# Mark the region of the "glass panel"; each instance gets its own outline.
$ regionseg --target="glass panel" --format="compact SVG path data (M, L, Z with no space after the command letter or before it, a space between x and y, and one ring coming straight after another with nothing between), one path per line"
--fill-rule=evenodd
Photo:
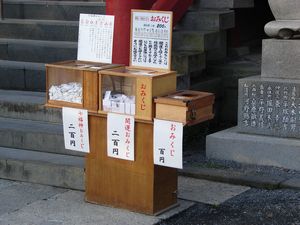
M135 115L135 101L136 85L135 78L124 77L122 76L118 76L102 75L102 107L103 111L110 112L114 112Z
M63 101L66 102L73 103L82 104L82 95L83 91L82 82L82 75L80 70L71 70L59 68L48 68L48 87L49 100Z

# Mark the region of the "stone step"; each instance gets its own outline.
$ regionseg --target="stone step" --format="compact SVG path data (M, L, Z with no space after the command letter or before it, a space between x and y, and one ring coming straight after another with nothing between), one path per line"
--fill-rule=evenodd
M1 117L0 120L0 146L4 147L26 149L36 151L68 155L75 155L80 156L83 154L73 151L69 151L64 148L63 129L62 125L58 124L49 123L40 121L24 120L18 119L13 119Z
M0 38L24 39L43 40L68 41L78 41L78 21L71 21L49 20L40 20L18 19L6 19L0 21Z
M66 60L77 59L77 42L55 41L28 40L22 39L10 39L0 38L0 58L4 60L24 61L33 62L41 62L45 63L61 61ZM177 51L173 51L172 57L172 68L180 73L187 73L204 69L205 67L205 53L201 52Z
M101 2L90 2L56 1L46 1L24 0L4 0L4 18L27 19L33 19L54 20L58 20L79 21L79 13L100 14L105 14L105 3Z
M0 38L0 58L3 60L24 61L29 62L40 62L45 63L61 61L66 60L77 59L77 42L57 41L46 41L36 40L16 39L12 39Z
M254 7L254 0L194 0L194 4L192 8L193 9L212 8L226 8L230 9L239 8L250 8Z
M79 190L84 190L84 157L72 156L49 153L39 152L20 149L8 148L0 147L0 178L5 179L15 180L41 184Z
M2 38L0 41L0 58L4 60L0 60L0 88L5 89L24 90L45 91L45 68L44 63L66 60L76 59L77 55L77 42L53 41L30 40L20 39L8 39ZM187 74L187 75L192 72L203 70L205 67L205 57L204 52L174 51L172 60L173 64L173 69L178 71L178 73Z
M222 66L213 66L209 68L208 69L208 73L213 75L217 75L217 74L221 75L223 82L224 87L227 88L233 88L237 89L238 85L238 81L239 79L260 74L260 67L256 63L250 62L240 61L235 64L231 63L226 64Z
M46 82L45 77L45 67L43 63L18 62L10 61L0 60L0 89L11 90L34 91L45 91ZM183 80L178 76L177 81L177 88L185 86L185 80ZM178 75L184 76L190 77L189 67L187 67L188 71L183 71L184 73ZM189 64L189 59L185 59L182 63L185 63ZM204 62L200 62L201 68L203 63ZM33 64L34 68L31 67Z
M0 60L0 89L28 90L41 91L45 90L45 65L42 63L20 62L3 60L2 60Z
M206 68L206 60L205 56L206 56L204 52L190 51L173 51L172 56L172 70L177 71L177 73L182 74L189 74L195 72L200 71Z
M299 139L283 138L269 136L248 134L243 134L238 132L236 127L230 129L215 133L207 136L206 143L206 154L208 158L231 161L256 165L271 166L281 167L283 168L295 170L300 170L300 160L299 162L300 154L300 143Z
M203 52L209 50L215 49L219 47L221 43L221 37L220 32L212 31L192 31L176 30L173 34L173 49L175 49L178 51L196 51Z
M18 91L6 90L0 90L0 117L3 117L15 119L19 119L48 122L62 124L62 114L60 109L52 109L44 107L45 101L45 93L41 92Z
M230 10L203 9L196 12L187 12L177 27L182 30L217 30L215 31L222 30L226 30L234 27L235 25L235 16L234 11Z

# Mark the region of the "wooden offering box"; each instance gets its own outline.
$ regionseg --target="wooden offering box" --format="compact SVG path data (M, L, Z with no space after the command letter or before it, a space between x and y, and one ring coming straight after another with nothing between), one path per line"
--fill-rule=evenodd
M158 119L169 120L178 122L182 122L183 124L188 126L197 124L204 121L212 119L214 117L213 110L214 99L215 99L214 95L210 93L194 91L185 90L183 91L179 91L168 95L163 97L159 97L155 99L156 109L156 118Z
M167 209L177 204L177 170L173 168L162 167L154 165L153 160L153 122L135 122L135 161L130 161L112 158L107 156L107 119L105 115L89 115L90 145L90 152L86 157L86 201L93 203L115 207L152 215Z
M83 61L71 60L50 64L46 64L46 106L51 107L66 107L83 108L88 110L91 112L97 112L99 107L98 105L99 99L98 93L99 94L98 88L99 81L98 72L99 70L111 68L120 66L121 65L116 65L101 63L96 63Z
M135 115L136 119L148 121L152 121L154 117L154 110L153 97L164 95L176 91L176 73L172 71L164 71L152 69L145 69L130 67L122 67L99 71L99 81L100 93L99 104L100 108L99 113L104 115L108 112L114 112Z

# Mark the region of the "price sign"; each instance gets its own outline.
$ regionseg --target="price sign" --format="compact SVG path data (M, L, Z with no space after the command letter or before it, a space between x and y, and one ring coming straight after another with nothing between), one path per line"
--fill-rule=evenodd
M136 66L140 67L164 69L171 70L171 49L172 27L172 12L154 11L136 10L132 10L131 40L131 66Z
M181 169L183 168L183 153L182 149L183 143L183 124L177 122L155 119L154 122L154 164L158 165L163 166Z
M108 113L107 118L107 145L108 147L107 152L109 157L127 160L134 161L134 128L135 123L134 116L131 116L122 114Z
M70 108L63 107L62 111L63 115L63 120L64 138L65 148L71 150L88 153L90 148L89 145L88 121L88 114L87 110Z
M114 32L114 16L99 15L93 14L80 14L79 26L78 45L78 51L77 58L78 60L105 63L112 63L113 34Z

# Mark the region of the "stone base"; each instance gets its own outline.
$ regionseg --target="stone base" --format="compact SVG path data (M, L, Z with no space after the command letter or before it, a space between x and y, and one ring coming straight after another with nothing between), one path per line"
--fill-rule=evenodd
M208 158L235 161L240 163L244 163L268 166L273 166L296 170L300 170L300 140L294 139L270 137L258 135L242 134L237 132L237 128L233 128L226 130L207 136L206 149L206 154Z
M255 77L250 77L239 80L238 124L238 131L242 133L257 134L281 137L294 138L300 138L300 80L265 78L257 76Z

